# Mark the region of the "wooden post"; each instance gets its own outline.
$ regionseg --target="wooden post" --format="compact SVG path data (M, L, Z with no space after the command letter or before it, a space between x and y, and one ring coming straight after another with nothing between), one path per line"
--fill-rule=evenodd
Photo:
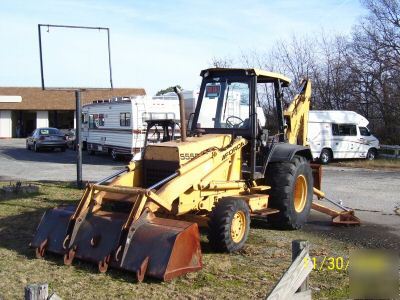
M48 297L48 284L46 283L42 284L31 284L25 287L25 300L46 300Z
M292 263L288 270L284 274L267 297L267 300L283 300L288 299L307 300L311 299L311 291L308 287L308 274L312 271L313 265L309 256L309 242L302 240L294 240L292 243Z
M293 263L298 256L299 256L303 249L307 249L307 254L309 250L309 242L305 240L293 240L292 243L292 261ZM297 292L301 292L305 291L309 289L308 284L308 276L301 285L297 291Z

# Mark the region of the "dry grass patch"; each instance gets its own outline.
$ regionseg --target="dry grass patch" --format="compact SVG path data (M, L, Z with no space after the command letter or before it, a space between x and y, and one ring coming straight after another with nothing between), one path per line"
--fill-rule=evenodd
M311 243L311 255L318 257L327 255L348 257L350 248L344 243L321 235L302 231L283 231L271 230L262 222L254 222L247 245L240 253L232 254L213 253L209 250L205 236L202 233L203 262L205 267L200 272L187 274L170 282L161 282L148 279L139 284L134 281L134 275L117 270L110 270L105 274L99 274L96 266L85 262L75 261L72 267L63 265L61 256L48 255L44 261L34 258L33 250L27 247L44 210L60 204L69 204L77 202L82 192L65 183L37 183L40 187L39 193L28 197L5 199L0 199L0 298L9 299L23 298L24 287L30 283L48 282L51 291L55 292L64 299L119 299L146 298L169 299L173 298L188 299L227 299L262 298L269 292L291 262L291 240L296 239L308 239ZM314 298L347 298L348 286L347 271L312 271L310 281Z
M337 161L329 164L333 166L348 167L361 168L382 170L399 170L400 168L400 159L377 159L372 161L368 160L349 160Z

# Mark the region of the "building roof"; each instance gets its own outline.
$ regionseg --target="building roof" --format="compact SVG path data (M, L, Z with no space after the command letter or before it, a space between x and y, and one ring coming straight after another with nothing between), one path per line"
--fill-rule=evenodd
M22 96L22 102L0 102L0 110L75 110L75 95L73 91L44 91L38 87L0 87L0 96ZM82 105L90 103L95 100L110 99L116 97L142 96L147 94L143 88L115 88L112 90L91 90L82 92L81 95Z

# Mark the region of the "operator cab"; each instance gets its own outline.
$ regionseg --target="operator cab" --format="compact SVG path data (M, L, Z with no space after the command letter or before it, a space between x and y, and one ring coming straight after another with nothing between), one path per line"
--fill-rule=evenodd
M190 123L189 128L193 133L199 129L206 133L228 133L237 136L252 137L252 122L254 122L256 131L258 131L265 127L266 120L257 90L258 84L265 83L274 83L279 89L288 85L290 80L282 75L255 69L236 69L214 68L201 71L201 75L203 79L195 113Z
M194 115L189 120L189 129L192 134L200 133L211 134L230 134L234 137L240 136L250 141L243 150L244 163L243 167L244 173L251 173L250 178L263 174L263 170L268 162L268 157L273 146L268 145L268 138L267 123L261 102L272 98L277 115L273 120L278 119L278 129L277 140L284 142L284 118L282 104L282 88L289 86L290 80L283 75L256 69L237 69L214 68L201 71L203 79L200 90L199 97ZM266 95L267 90L270 94Z

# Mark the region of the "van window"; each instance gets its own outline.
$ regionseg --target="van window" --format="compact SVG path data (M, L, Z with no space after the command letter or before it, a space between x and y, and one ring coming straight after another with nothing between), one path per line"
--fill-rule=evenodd
M361 137L362 136L371 136L371 134L368 128L366 127L359 127Z
M335 136L357 136L356 125L352 124L332 124L332 135Z
M128 113L120 113L120 126L130 126L130 124L131 114L127 112Z

